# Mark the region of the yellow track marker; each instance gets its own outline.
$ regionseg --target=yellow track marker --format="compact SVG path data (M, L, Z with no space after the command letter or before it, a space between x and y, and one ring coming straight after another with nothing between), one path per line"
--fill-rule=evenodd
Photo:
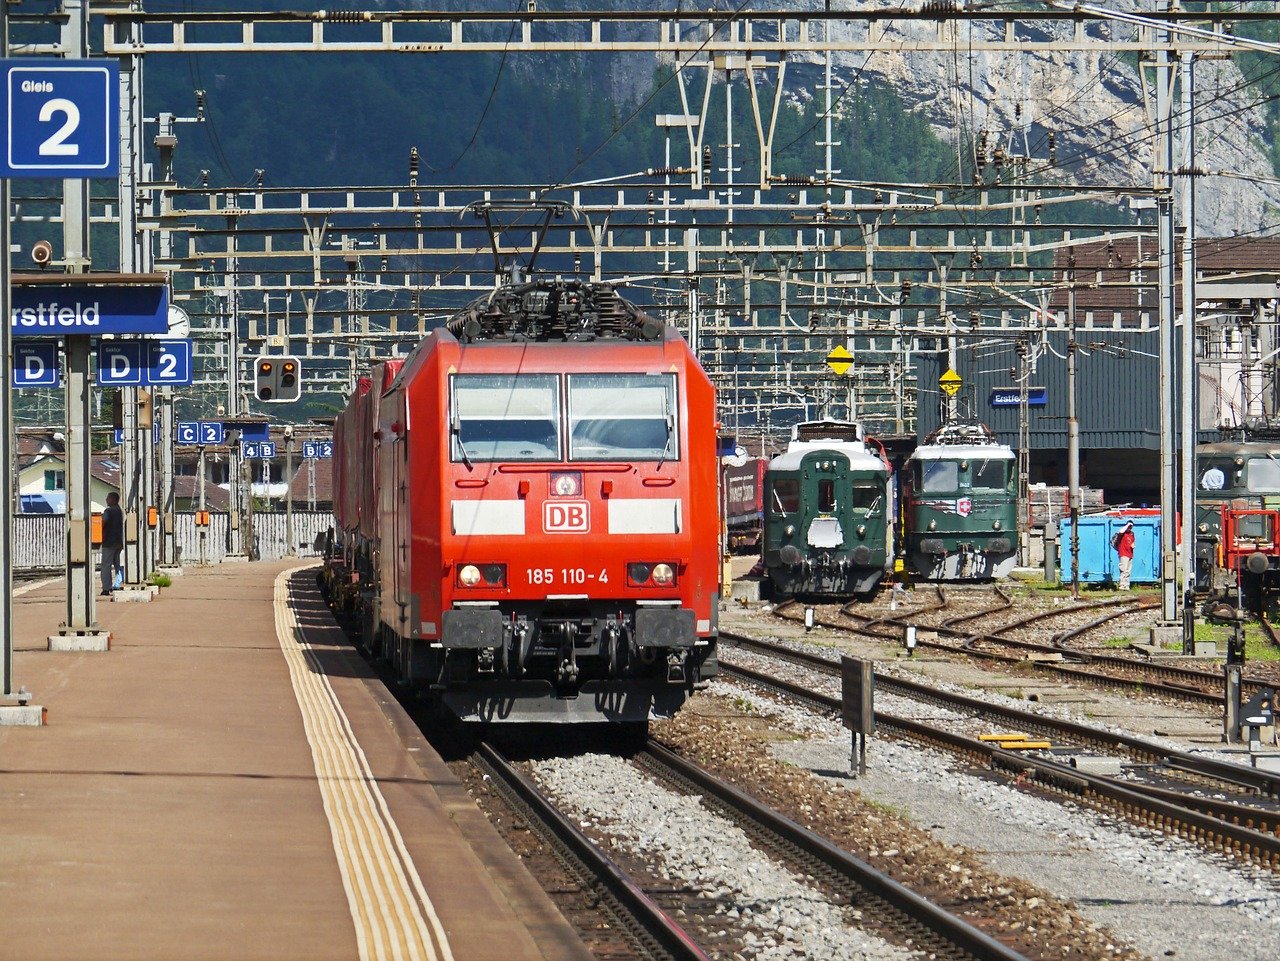
M1020 740L1016 741L999 742L999 747L1004 750L1017 750L1048 749L1052 748L1052 742L1048 741L1039 741Z

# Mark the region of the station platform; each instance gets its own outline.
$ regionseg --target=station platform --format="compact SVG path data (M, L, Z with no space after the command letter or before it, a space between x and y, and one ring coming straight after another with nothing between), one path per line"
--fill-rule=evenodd
M61 580L15 594L14 676L49 713L46 727L0 727L0 926L4 957L29 959L422 959L448 961L591 959L591 954L388 691L337 628L315 585L315 570L293 561L190 568L150 604L97 604L97 621L114 635L109 652L50 653L46 639L64 617L65 604Z

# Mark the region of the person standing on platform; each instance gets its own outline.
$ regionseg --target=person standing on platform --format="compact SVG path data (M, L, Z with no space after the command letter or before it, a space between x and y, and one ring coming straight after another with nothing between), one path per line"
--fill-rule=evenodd
M1119 568L1119 574L1118 589L1122 591L1130 591L1130 581L1134 552L1135 536L1132 522L1127 522L1113 540L1113 545L1118 554Z
M119 494L113 491L107 494L107 504L102 515L101 574L102 596L108 596L113 592L116 572L121 567L120 560L124 545L124 524L123 513L119 506Z

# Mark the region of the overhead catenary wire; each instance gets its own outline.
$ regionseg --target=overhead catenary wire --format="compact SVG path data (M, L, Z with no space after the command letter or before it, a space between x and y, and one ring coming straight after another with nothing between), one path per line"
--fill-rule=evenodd
M593 159L638 116L647 109L649 105L695 57L702 53L713 38L739 17L752 0L742 0L729 17L719 23L711 30L701 44L682 61L679 67L654 88L629 114L614 126L610 133L589 152L578 160L569 170L558 178L557 183L542 190L543 195L552 191L563 188L575 172Z
M497 69L482 111L466 144L450 164L438 168L423 160L424 165L433 173L446 173L454 170L474 146L492 106L507 63L510 47L520 23L519 19L513 19L512 25L502 51ZM524 2L518 2L515 8L517 12L524 6Z

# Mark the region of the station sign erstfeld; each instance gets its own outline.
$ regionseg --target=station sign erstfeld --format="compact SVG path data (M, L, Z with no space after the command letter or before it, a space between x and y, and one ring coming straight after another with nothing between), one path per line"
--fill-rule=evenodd
M12 288L11 332L15 338L79 335L99 336L105 334L165 334L168 330L168 289L162 284L118 285L90 284L19 284Z

